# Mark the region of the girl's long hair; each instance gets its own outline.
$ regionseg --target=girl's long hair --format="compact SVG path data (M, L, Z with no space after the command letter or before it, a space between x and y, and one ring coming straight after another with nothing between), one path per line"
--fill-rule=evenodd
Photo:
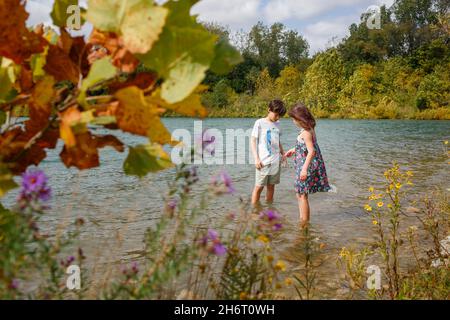
M316 121L314 117L311 113L309 109L301 103L296 103L289 112L289 116L294 119L298 121L302 127L306 130L310 130L315 128L316 126Z

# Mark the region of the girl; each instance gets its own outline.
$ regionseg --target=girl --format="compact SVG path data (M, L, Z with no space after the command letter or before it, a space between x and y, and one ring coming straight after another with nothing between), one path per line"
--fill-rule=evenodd
M308 224L310 217L310 208L308 199L308 195L317 192L328 192L331 188L328 181L325 165L318 145L315 131L316 121L308 109L302 103L297 103L288 114L294 122L301 130L297 138L296 147L286 152L285 156L290 157L295 154L294 162L296 174L295 187L298 201L301 220L301 226L304 227Z

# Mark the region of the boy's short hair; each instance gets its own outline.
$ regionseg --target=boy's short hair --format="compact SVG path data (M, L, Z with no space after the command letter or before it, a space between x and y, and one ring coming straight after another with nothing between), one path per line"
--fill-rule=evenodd
M269 111L279 114L281 118L282 117L286 114L286 108L284 104L281 100L275 99L277 100L272 100L269 104Z

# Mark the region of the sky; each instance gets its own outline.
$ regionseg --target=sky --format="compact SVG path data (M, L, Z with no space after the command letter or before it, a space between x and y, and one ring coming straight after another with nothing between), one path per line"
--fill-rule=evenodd
M218 23L228 26L231 31L247 31L260 20L269 25L276 22L282 22L287 28L296 30L305 37L310 45L310 55L331 46L348 34L348 27L353 23L359 22L361 14L373 5L384 5L391 6L395 0L202 0L192 8L192 14L199 14L199 20ZM26 9L30 14L28 24L33 25L41 22L51 24L50 14L52 0L28 0ZM87 25L82 33L90 29ZM81 4L86 4L86 0L81 0Z

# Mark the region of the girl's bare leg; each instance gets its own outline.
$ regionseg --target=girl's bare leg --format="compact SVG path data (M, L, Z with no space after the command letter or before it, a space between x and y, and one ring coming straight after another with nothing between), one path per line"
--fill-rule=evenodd
M309 222L310 218L310 209L308 195L306 194L297 194L298 203L299 207L299 211L301 224L302 227L306 226Z

